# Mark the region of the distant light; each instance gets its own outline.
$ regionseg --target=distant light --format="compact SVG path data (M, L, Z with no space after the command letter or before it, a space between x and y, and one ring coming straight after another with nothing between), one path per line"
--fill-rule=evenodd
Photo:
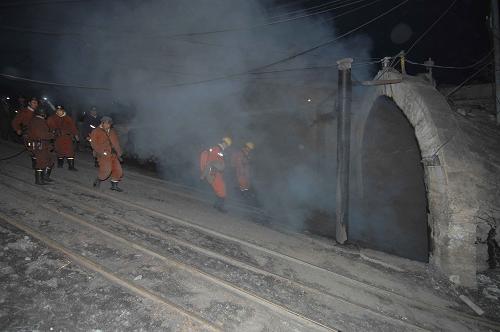
M307 102L311 102L312 100L313 99L309 98L308 97Z
M9 98L7 95L6 100L10 100L10 96Z
M43 97L43 100L47 101L49 99L47 97Z

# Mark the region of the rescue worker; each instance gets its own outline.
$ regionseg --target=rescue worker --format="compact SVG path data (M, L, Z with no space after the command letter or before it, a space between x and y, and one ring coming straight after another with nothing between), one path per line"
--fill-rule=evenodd
M90 133L96 128L100 125L100 119L97 112L97 108L94 106L92 106L89 113L86 112L83 117L82 122L83 122L82 129L82 136L85 140L87 142L88 146L91 146L90 141ZM96 156L94 156L94 165L95 167L99 167Z
M118 136L115 130L111 128L112 124L112 118L105 116L101 118L101 124L90 133L90 141L93 149L98 160L99 168L98 175L93 184L94 188L99 188L101 182L111 177L111 189L119 192L123 191L118 185L123 175L121 164L122 160L121 158L122 152L119 142Z
M20 110L11 122L11 126L18 136L23 136L23 141L28 150L33 151L28 145L26 134L28 125L34 116L35 111L38 109L39 105L38 99L32 97L28 103L27 108ZM36 167L36 156L32 153L31 157L32 163L32 168L35 169Z
M47 123L45 110L41 108L38 108L34 111L35 115L27 126L27 139L28 145L35 157L36 162L35 167L35 183L38 185L44 185L52 181L50 178L51 171L53 166L53 162L51 154L52 145L51 141L54 137Z
M235 169L240 192L245 199L249 200L251 195L250 192L251 187L250 180L250 152L254 150L255 146L254 142L246 142L242 149L232 155L232 164Z
M73 139L79 141L78 131L74 121L65 111L64 107L59 105L60 106L56 106L56 112L48 118L47 123L54 135L55 139L55 149L57 156L57 167L62 168L64 164L64 159L67 158L68 170L77 171L75 167L75 153L73 145Z
M211 186L216 196L216 198L213 207L223 213L227 212L224 206L226 197L226 188L224 178L225 161L224 160L224 152L232 143L231 137L224 137L219 144L203 152L200 162L201 178L202 180L206 180Z

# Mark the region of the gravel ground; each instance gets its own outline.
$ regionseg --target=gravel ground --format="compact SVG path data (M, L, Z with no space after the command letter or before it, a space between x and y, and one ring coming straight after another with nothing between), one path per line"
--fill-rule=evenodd
M368 312L359 308L337 307L329 296L314 295L294 285L268 275L253 272L132 228L119 225L108 219L109 215L145 226L199 246L205 250L230 257L249 264L293 279L324 292L355 299L360 303L365 302L378 312L419 322L432 330L479 330L473 327L456 329L455 322L446 320L429 310L426 317L410 308L403 308L389 297L368 293L337 282L327 273L312 270L242 244L207 233L193 227L186 227L125 205L103 199L100 195L57 181L58 177L85 185L93 169L81 165L78 174L63 171L53 175L57 183L47 191L65 195L68 199L92 205L105 212L96 214L83 211L53 197L47 199L47 203L81 216L95 224L117 232L122 236L232 283L243 289L284 305L319 321L350 331L398 331L402 329L376 319ZM99 276L79 268L61 256L0 222L0 326L0 330L101 330L163 330L198 331L200 327L188 322L180 316L111 284ZM400 272L363 259L356 250L342 250L307 237L286 235L240 218L232 214L223 216L213 212L207 204L201 204L195 199L186 200L179 196L166 194L158 183L156 187L136 181L124 182L125 193L116 194L139 204L196 221L208 228L217 229L240 238L335 271L341 274L411 297L411 293L438 306L452 307L471 313L468 307L456 300L459 294L465 294L484 309L488 318L498 321L500 314L498 296L499 277L498 270L479 275L479 291L453 288L447 281L432 279L433 273L420 265ZM226 330L251 331L310 331L307 327L268 313L264 310L232 296L200 296L203 282L193 282L190 277L133 251L122 250L98 237L89 238L79 227L65 227L46 215L28 218L6 191L1 196L0 211L37 223L38 228L72 244L81 254L100 260L110 268L143 286L174 297L203 316L222 323ZM31 171L12 167L0 170L1 174L11 174L31 181ZM13 180L6 184L31 194L30 185ZM109 192L107 186L99 192ZM8 325L2 325L7 316Z
M0 330L5 331L97 331L125 330L144 331L200 331L202 327L168 311L149 300L137 297L97 275L75 265L66 257L52 250L16 229L4 223L0 223Z

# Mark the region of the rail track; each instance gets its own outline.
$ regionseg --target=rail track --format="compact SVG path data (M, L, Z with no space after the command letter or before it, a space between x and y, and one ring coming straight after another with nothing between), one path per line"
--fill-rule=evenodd
M212 257L241 268L286 282L318 296L328 296L344 303L357 306L374 314L380 319L399 325L402 329L419 330L428 330L428 327L413 321L406 321L404 317L398 318L379 312L362 303L357 303L337 295L310 286L293 279L282 276L247 262L223 255L214 251L207 251L207 249L150 228L146 227L112 216L107 216L111 221L172 242L200 253L205 253ZM89 191L98 196L131 207L142 210L150 214L179 224L185 227L193 228L205 233L250 247L292 262L301 264L313 269L329 273L332 277L341 279L344 284L347 280L351 287L363 287L371 292L376 291L379 295L395 299L404 304L423 310L429 310L429 304L417 302L400 295L346 277L325 269L283 254L206 228L193 223L137 204L128 200L107 195L73 182L69 183L67 180L57 179L84 191ZM430 305L437 314L453 319L467 320L493 329L500 330L500 324L449 309ZM279 304L273 303L264 298L254 298L254 300L275 310L288 314L314 325L330 330L336 330L336 328L327 326L320 322L316 322ZM59 208L46 205L45 207L55 213L63 214L66 218L91 228L117 240L116 235L124 241L129 241L113 233L91 224L81 218ZM85 211L93 213L104 213L104 211L86 204L77 203L57 193L54 189L49 187L46 192L56 196L59 200L80 208ZM256 294L250 294L245 290L236 287L235 291L251 299ZM9 176L14 179L34 187L38 190L45 190L14 176ZM208 278L215 278L203 271L194 269L193 272L203 274ZM221 283L230 288L235 285L227 285L227 281L221 280L212 280L212 282ZM148 248L141 248L151 255L161 255L153 251L148 252ZM193 269L181 262L177 262L186 268ZM10 186L15 190L20 190Z
M269 300L263 297L224 280L219 277L207 273L200 269L191 265L188 265L179 260L172 259L157 251L148 248L143 245L133 242L114 231L107 230L102 227L84 220L76 215L65 211L59 207L53 207L49 204L40 204L46 209L65 218L65 220L69 220L96 231L115 241L119 241L123 244L152 256L158 258L167 262L174 263L177 267L199 275L216 284L247 298L283 315L288 315L290 319L298 320L307 326L316 330L329 331L337 331L341 329L326 325L322 322L312 319L281 304ZM430 331L416 325L395 319L391 317L380 314L374 313L379 320L387 321L396 326L398 331ZM28 192L14 188L9 185L5 185L24 195ZM319 290L314 290L316 296L320 295ZM121 223L121 221L115 218L114 222ZM61 201L64 197L58 197ZM292 284L293 280L288 280ZM343 305L349 304L347 301ZM200 252L203 250L198 248Z
M295 321L303 330L312 331L340 331L339 329L329 326L285 307L280 304L270 301L230 283L206 273L201 270L158 252L136 242L131 241L121 236L117 232L109 231L74 215L60 211L56 208L43 204L37 204L49 211L55 216L64 217L64 222L76 224L88 230L87 236L94 236L92 231L100 233L106 238L105 243L119 243L123 246L157 259L170 266L183 270L197 278L201 277L208 282L233 293L238 296L256 304L292 322ZM136 294L152 300L176 311L186 317L214 331L220 331L228 329L217 322L212 322L195 312L183 307L159 292L136 285L133 281L116 274L105 266L80 254L61 243L52 239L48 235L36 230L25 223L16 221L0 211L0 219L23 231L54 249L66 255L77 264L100 274L111 282L127 289ZM20 200L24 196L18 196Z
M112 283L122 287L137 295L151 300L170 309L175 311L185 317L206 327L211 331L222 331L221 327L192 312L188 311L174 303L151 291L135 284L115 274L104 266L93 261L77 253L55 241L25 224L17 221L0 211L0 219L9 224L15 227L46 245L50 248L63 254L77 264L85 268L101 275Z

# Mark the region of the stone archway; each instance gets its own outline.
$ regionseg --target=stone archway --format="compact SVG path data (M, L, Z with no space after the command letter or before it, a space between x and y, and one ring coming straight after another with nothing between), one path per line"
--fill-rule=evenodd
M455 121L455 115L444 98L433 86L421 79L405 75L401 83L374 87L361 108L353 110L353 151L352 170L354 195L363 190L362 165L360 151L369 114L371 107L380 96L388 96L399 107L415 130L415 134L422 156L427 196L429 206L428 225L431 231L430 238L430 264L453 281L466 286L475 286L476 280L476 222L478 195L474 185L468 151ZM379 74L380 79L388 80L402 78L399 72L390 70Z

